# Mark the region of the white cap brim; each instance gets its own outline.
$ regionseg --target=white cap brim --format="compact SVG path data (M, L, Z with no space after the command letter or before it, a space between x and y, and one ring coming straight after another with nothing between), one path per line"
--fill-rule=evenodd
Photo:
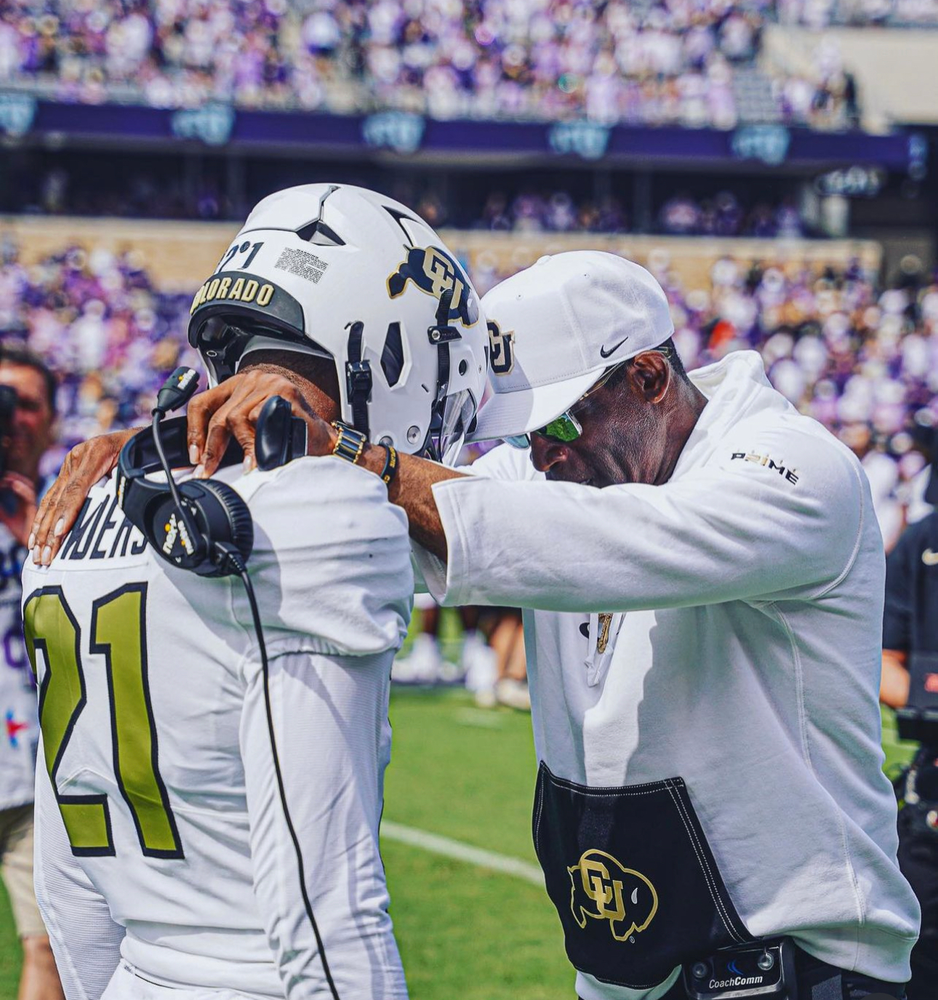
M494 394L480 409L475 429L466 437L467 442L497 439L525 434L544 426L577 402L603 374L601 370L586 373L563 381L541 386Z

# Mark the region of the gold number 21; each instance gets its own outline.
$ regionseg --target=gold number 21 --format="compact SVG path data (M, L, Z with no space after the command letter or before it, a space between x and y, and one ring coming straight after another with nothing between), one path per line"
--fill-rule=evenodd
M93 602L89 653L104 656L109 700L114 774L119 789L130 810L143 854L150 857L180 858L184 856L169 798L157 765L157 735L149 693L145 636L147 584L129 584ZM42 650L46 668L39 693L40 721L47 767L74 855L80 856L115 855L107 795L71 795L59 792L56 776L64 754L88 698L83 665L81 629L60 587L47 587L31 593L24 607L24 629L28 656L36 673L36 650Z

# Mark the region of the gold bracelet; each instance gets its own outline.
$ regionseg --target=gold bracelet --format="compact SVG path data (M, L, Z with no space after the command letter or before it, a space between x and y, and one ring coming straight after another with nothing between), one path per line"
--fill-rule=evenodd
M346 460L353 464L358 464L367 443L366 435L352 427L340 421L333 421L331 426L336 430L338 436L333 449L333 454Z

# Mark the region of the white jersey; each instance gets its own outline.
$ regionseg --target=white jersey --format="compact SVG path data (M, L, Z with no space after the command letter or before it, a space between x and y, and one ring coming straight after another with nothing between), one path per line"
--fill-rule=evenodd
M596 489L575 484L541 482L526 453L504 445L475 464L476 476L444 481L433 488L448 543L448 565L418 553L431 592L445 604L499 604L541 609L524 613L536 752L548 770L541 787L577 785L638 796L653 783L683 783L743 928L726 916L727 932L765 937L790 934L810 953L836 966L892 982L907 981L920 909L897 864L896 803L883 772L878 701L885 559L867 482L855 457L814 421L801 415L768 384L759 355L741 351L689 376L709 400L667 484L632 484ZM624 948L635 956L663 923L671 856L655 856L655 823L646 840L662 907ZM586 1000L660 995L661 991L624 989L580 972L576 992ZM561 917L571 908L568 872L556 858ZM588 929L617 945L610 923L582 918ZM602 907L590 916L615 916ZM635 866L634 853L618 860Z
M37 770L37 893L69 999L98 998L118 963L146 980L169 986L231 990L243 996L303 998L332 996L300 886L303 879L333 981L342 1000L397 1000L407 994L391 926L377 835L391 738L387 715L390 665L406 631L413 588L406 516L389 502L380 479L337 458L302 458L274 472L220 473L248 503L254 522L254 550L248 565L260 608L270 663L268 716L264 678L247 596L239 578L209 579L176 569L159 559L116 506L115 476L93 489L80 518L47 570L28 563L24 575L24 619L40 682L44 762ZM286 800L301 849L302 869L284 817L271 743L273 729Z
M38 737L37 693L33 675L29 667L22 635L21 602L21 574L26 551L5 525L0 524L0 654L0 759L0 811L27 804L34 798L34 769Z

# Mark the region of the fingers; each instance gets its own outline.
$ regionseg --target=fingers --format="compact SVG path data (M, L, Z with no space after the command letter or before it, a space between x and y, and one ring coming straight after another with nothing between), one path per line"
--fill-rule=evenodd
M49 565L60 544L61 540L74 521L84 501L84 494L79 492L80 488L78 483L70 477L66 464L59 476L44 498L36 514L27 544L31 551L33 560L36 564Z
M212 414L206 429L200 457L200 463L197 467L194 474L196 478L208 478L216 471L225 453L231 433L227 424L234 405L229 401L223 405Z
M265 402L273 395L280 395L290 402L294 412L308 419L311 411L300 390L295 384L279 374L259 369L253 369L228 380L220 386L196 397L190 402L188 413L189 428L187 438L190 450L190 460L197 464L194 474L196 478L207 478L217 470L232 435L244 451L246 472L255 466L254 447L256 421Z
M232 435L244 451L244 472L250 471L255 466L254 447L257 416L269 397L268 393L260 388L252 392L242 391L232 397L214 412L208 424L200 465L195 474L197 478L207 478L217 470Z
M202 460L202 454L205 448L209 423L217 409L226 403L238 388L240 376L236 376L218 386L196 395L189 403L187 409L187 442L190 462L197 466Z
M254 452L254 440L256 436L257 424L267 399L259 399L244 416L237 419L237 426L233 428L234 435L244 452L244 469L246 473L257 467L257 458Z
M195 478L207 478L215 472L233 433L244 451L253 457L253 426L248 419L248 414L254 407L258 399L262 400L275 393L284 379L259 371L252 370L232 377L220 385L193 398L187 409L189 460L196 465Z
M48 521L52 531L42 538L38 538L33 548L33 559L42 565L49 566L58 551L64 538L76 520L85 502L87 494L80 481L73 480L66 484L57 498L55 505L48 513Z
M43 545L51 533L55 522L50 520L52 511L59 495L67 484L73 460L71 451L66 457L57 477L47 491L34 516L27 544L30 551L40 547L40 539Z
M76 521L89 491L102 477L109 474L116 464L121 447L138 429L93 438L75 447L68 454L57 478L44 497L34 518L28 542L35 563L49 566L65 536Z
M59 480L57 479L53 485L47 492L42 502L39 506L34 516L27 541L27 548L31 551L33 551L41 534L44 539L47 533L44 528L49 505L54 502L54 494Z

